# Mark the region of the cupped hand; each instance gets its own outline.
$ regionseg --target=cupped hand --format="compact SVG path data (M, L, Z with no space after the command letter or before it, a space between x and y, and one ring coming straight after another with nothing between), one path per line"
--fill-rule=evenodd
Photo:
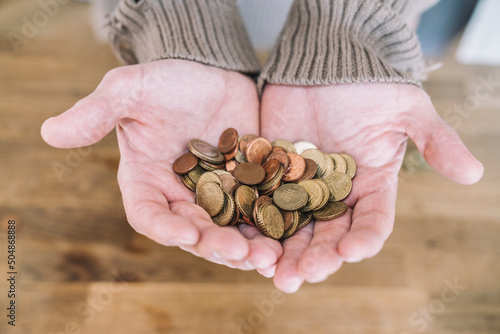
M116 127L121 158L118 173L118 180L128 221L135 230L164 245L178 246L208 260L245 270L273 267L283 250L278 242L251 231L243 231L245 236L235 227L220 227L214 224L208 214L194 203L194 194L186 188L172 170L172 163L186 150L189 139L198 138L216 145L220 134L228 127L234 127L242 134L259 133L259 103L254 82L241 74L183 60L162 60L149 63L117 68L108 73L94 92L61 115L47 120L42 126L41 135L48 144L61 148L71 148L94 144Z
M356 262L373 256L379 252L392 230L394 222L398 175L402 162L408 136L412 139L425 159L436 171L458 183L469 184L477 182L483 174L483 167L465 147L454 130L439 117L426 93L418 87L405 84L372 83L322 86L301 86L269 85L265 87L261 107L261 127L262 135L272 140L283 138L292 141L306 140L312 142L325 152L348 153L354 157L358 165L358 170L353 182L353 190L345 201L349 208L347 214L335 220L310 224L283 243L284 252L276 267L260 271L264 274L275 271L274 282L277 287L287 292L295 292L304 281L313 283L322 281L339 269L343 262Z

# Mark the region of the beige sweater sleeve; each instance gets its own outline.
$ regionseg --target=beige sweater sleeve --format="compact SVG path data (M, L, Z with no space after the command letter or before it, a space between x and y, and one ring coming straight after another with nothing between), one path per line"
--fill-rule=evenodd
M299 85L313 85L382 82L404 83L420 85L420 81L425 75L425 67L419 42L416 35L405 22L413 14L417 14L437 1L433 0L295 0L282 33L259 79L260 89L265 83Z
M173 58L190 60L248 74L259 74L260 66L248 37L235 0L122 0L110 16L105 30L112 47L119 58L126 64L143 63L163 59Z

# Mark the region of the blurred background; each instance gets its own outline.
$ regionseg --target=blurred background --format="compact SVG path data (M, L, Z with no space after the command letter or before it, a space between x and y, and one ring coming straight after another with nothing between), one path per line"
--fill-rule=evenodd
M441 63L441 69L432 72L425 86L440 114L456 129L467 146L485 165L484 179L472 186L458 185L431 171L410 143L400 178L395 228L380 255L356 264L346 264L324 283L303 286L297 294L285 295L274 288L271 280L252 272L243 272L210 263L175 248L163 247L136 233L127 223L116 178L119 155L114 132L92 147L67 150L54 149L44 143L38 133L45 118L59 114L93 91L107 71L119 65L107 45L97 42L92 31L90 3L58 0L59 6L48 14L38 0L0 0L0 220L0 333L370 333L440 333L500 333L500 144L500 28L499 24L500 0L443 0L422 16L418 31L425 52L432 64ZM9 220L15 220L17 229L16 268L16 327L8 326L8 299L7 234Z

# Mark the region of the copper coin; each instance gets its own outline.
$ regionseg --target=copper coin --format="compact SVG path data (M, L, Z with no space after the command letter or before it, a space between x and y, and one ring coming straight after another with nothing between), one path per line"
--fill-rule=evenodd
M244 216L242 216L243 221L247 224L251 226L256 227L255 225L252 221L252 220Z
M272 150L272 146L270 142L266 139L262 137L259 137L250 142L247 146L245 151L245 155L248 162L251 162L260 165L265 162Z
M256 185L262 182L265 178L266 174L265 170L260 166L250 162L246 162L248 163L243 163L236 166L233 171L233 176L240 182L247 185Z
M244 135L239 142L240 151L245 152L246 148L248 144L249 143L258 137L257 135L249 134L248 135Z
M240 219L240 212L236 207L235 210L232 221L227 225L232 226L233 226L237 224Z
M225 164L226 169L228 172L232 172L238 164L235 160L229 160L231 161L227 161Z
M306 168L306 164L304 160L299 154L295 153L287 153L288 156L290 160L290 164L288 168L283 176L282 180L288 182L294 181L300 179L303 175L305 171Z
M266 175L262 183L266 183L270 181L270 180L274 178L280 169L281 165L277 160L272 159L263 164L262 167L265 171Z
M289 229L294 223L295 217L297 215L297 211L286 211L280 210L280 212L282 216L284 221L284 225L285 231Z
M283 236L284 239L291 237L295 232L298 226L299 222L299 215L300 215L299 211L288 212L292 215L290 224L288 228L285 228L285 232ZM285 227L287 226L287 222L285 220ZM289 216L285 218L291 219L289 217Z
M294 181L294 182L298 183L305 180L309 180L313 179L316 174L317 170L317 166L315 162L311 159L305 158L304 160L306 164L306 168L304 173L302 177L298 180Z
M234 149L230 152L226 154L224 154L225 161L229 161L235 158L236 155L238 151L238 145L236 145Z
M239 185L239 182L230 174L219 175L222 184L221 185L222 189L226 192L231 195L233 195L233 194L235 187Z
M280 162L281 166L282 164L285 170L288 168L290 160L287 154L282 148L274 147L272 153L269 155L267 160L270 161L268 160L274 159Z
M198 157L196 157L193 153L189 152L187 152L175 160L173 167L174 172L181 175L184 175L191 171L191 170L195 168L198 163Z
M238 131L233 128L227 128L221 135L219 139L218 146L219 149L221 153L226 154L231 153L229 152L235 151L234 150L238 143Z

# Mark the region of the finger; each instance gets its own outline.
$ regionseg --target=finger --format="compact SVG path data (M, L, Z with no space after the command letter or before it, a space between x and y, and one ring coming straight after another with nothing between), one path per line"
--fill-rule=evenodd
M358 262L362 259L372 257L380 251L385 241L392 232L394 223L397 180L397 175L387 174L380 172L378 175L361 168L357 177L356 182L357 189L371 189L365 193L361 191L352 213L352 221L350 229L339 242L337 250L340 256L347 262ZM366 173L371 176L365 177Z
M93 93L77 102L74 106L59 116L47 119L43 124L41 128L41 136L49 145L60 148L68 148L86 146L96 143L109 133L115 126L121 117L124 117L131 101L123 98L123 91L129 92L133 91L132 86L134 78L133 74L137 72L134 68L120 68L108 72L101 83ZM116 89L119 85L120 90Z
M309 246L304 252L299 262L299 272L306 281L310 283L317 283L323 281L340 268L344 260L337 251L338 243L351 227L351 209L349 212L338 218L331 221L317 221L314 226L313 237Z
M248 266L260 269L268 268L275 265L280 257L282 256L283 250L279 241L267 237L260 232L257 228L244 224L240 224L239 229L243 236L244 236L250 241L250 250L249 255L246 261Z
M270 278L274 276L275 275L276 267L278 266L274 265L268 268L262 269L257 269L257 272L263 276L267 278Z
M444 176L458 183L465 184L473 184L480 180L484 171L484 167L472 154L463 143L454 129L447 124L437 113L429 100L428 102L422 104L425 109L414 113L419 119L412 119L407 126L407 132L410 137L415 143L419 151L432 168Z
M277 288L287 293L293 293L297 291L303 283L304 281L299 272L298 263L304 251L306 250L310 243L312 238L313 222L297 232L291 237L283 242L283 255L277 265L273 281Z
M196 220L195 222L198 226L200 230L201 236L196 248L201 256L208 259L214 258L227 264L231 263L234 266L243 267L247 266L243 263L238 263L245 261L250 251L250 245L248 240L240 234L237 228L233 227L220 227L209 221Z
M249 241L234 227L220 227L213 223L208 213L199 206L194 204L194 199L192 193L182 185L176 176L159 167L155 168L149 165L145 167L135 162L126 162L122 159L119 169L118 178L124 201L125 208L131 225L139 232L162 244L169 245L187 245L184 248L196 255L217 263L221 263L233 267L237 266L243 268L245 264L240 264L236 261L243 261L249 254ZM153 220L152 211L157 215L161 212L162 219ZM153 186L143 180L151 180L151 175L155 176Z
M193 245L197 243L200 237L199 229L193 222L193 214L189 217L172 212L171 208L166 197L158 185L147 182L148 178L144 178L142 169L136 164L128 164L121 161L118 172L118 179L123 199L124 206L130 225L138 232L147 236L158 243L165 245ZM176 194L178 203L185 203L186 206L193 206L196 211L196 206L192 203L187 202L190 198L187 191L183 193L176 180L170 175L163 175L157 172L158 178L170 184L174 194ZM200 217L204 212L197 212Z

